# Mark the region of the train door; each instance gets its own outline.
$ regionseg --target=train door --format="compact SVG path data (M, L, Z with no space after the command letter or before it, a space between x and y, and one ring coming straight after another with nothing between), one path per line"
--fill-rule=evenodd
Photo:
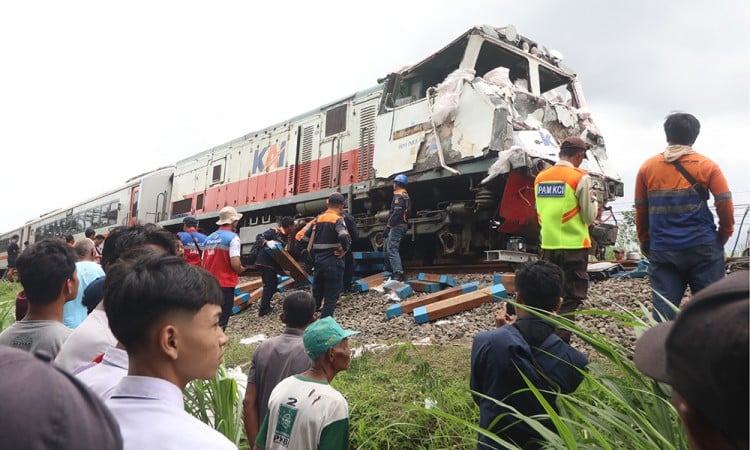
M128 215L127 224L129 226L135 225L138 221L138 212L140 192L140 186L134 186L131 191L129 207L128 211L129 211Z
M320 139L320 117L317 116L302 123L298 128L297 151L296 161L297 171L295 193L300 194L317 191L319 187L319 183Z

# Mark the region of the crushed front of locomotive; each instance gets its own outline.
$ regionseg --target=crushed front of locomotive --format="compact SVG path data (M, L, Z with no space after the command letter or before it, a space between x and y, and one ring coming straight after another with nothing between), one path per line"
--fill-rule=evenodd
M539 243L539 227L536 215L533 182L538 173L557 161L560 141L570 136L579 136L589 144L588 158L581 167L592 175L595 194L606 212L606 203L623 195L623 185L618 175L609 165L603 138L586 109L580 84L573 72L561 66L561 54L547 50L509 28L474 28L422 62L387 77L377 120L374 163L376 189L369 191L370 216L362 221L364 234L376 248L381 244L390 194L388 187L394 176L402 173L408 175L413 208L407 253L428 263L439 259L482 258L491 250L492 259L516 258L518 252L537 252ZM617 231L616 224L600 217L591 229L596 252L614 243Z

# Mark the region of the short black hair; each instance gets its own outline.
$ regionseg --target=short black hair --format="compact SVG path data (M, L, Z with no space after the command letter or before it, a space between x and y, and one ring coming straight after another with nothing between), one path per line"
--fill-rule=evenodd
M222 305L223 301L222 292L215 278L202 268L188 264L180 257L162 253L144 251L139 249L135 258L123 257L112 266L106 278L104 287L105 309L112 333L126 348L129 352L140 348L145 344L152 327L166 314L173 312L186 312L195 314L204 306L209 304Z
M515 286L521 298L526 305L551 312L558 308L563 292L564 278L564 274L561 268L554 264L543 260L524 263L515 273Z
M104 235L100 234L97 234L94 239L99 239L104 240L106 239Z
M107 265L116 262L120 255L129 249L139 246L150 244L164 248L167 253L172 255L176 255L176 244L170 232L154 225L142 225L139 224L128 227L120 226L111 231L108 238L104 242L101 258L101 266L107 271Z
M26 248L18 258L16 266L29 303L35 305L44 305L52 303L59 295L62 285L74 276L76 259L73 249L58 240L52 239L44 239Z
M669 144L676 145L693 145L697 138L700 132L700 123L696 117L688 113L673 113L666 117L664 124L664 130L666 135L666 139Z
M294 220L292 217L286 216L281 219L280 226L283 228L287 228L294 225Z
M66 242L70 244L75 242L74 236L71 234L67 234L63 236Z
M282 304L287 326L295 328L301 328L312 322L316 307L315 301L310 293L303 291L295 291L285 296Z
M96 234L94 229L92 228L87 228L85 231L85 237L92 239L91 238Z
M13 239L18 239L21 237L17 234L15 234L10 238Z

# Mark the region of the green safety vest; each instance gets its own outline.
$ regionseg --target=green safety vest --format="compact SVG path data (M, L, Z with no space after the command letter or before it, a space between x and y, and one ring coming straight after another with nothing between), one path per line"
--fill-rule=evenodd
M564 166L554 166L540 173L535 179L535 191L536 207L539 223L541 227L542 249L552 250L561 249L579 249L591 247L588 225L583 221L575 192L579 182L586 172L580 169Z

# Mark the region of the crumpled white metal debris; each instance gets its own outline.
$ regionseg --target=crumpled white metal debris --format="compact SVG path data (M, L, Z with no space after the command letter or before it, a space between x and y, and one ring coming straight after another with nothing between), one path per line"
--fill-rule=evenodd
M447 78L436 87L436 98L431 110L431 120L437 125L442 124L448 120L454 120L458 109L461 93L463 88L464 82L469 82L475 77L475 71L472 69L457 69L446 77Z

